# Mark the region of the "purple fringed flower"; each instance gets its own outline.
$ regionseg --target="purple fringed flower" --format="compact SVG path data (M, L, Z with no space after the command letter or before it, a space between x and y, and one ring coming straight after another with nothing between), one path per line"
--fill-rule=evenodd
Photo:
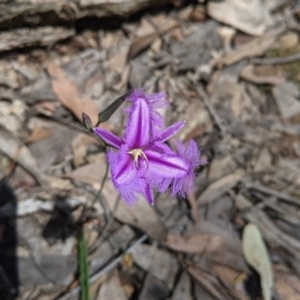
M163 123L163 118L157 110L159 108L165 108L168 104L165 93L161 93L148 95L142 90L134 90L127 100L131 102L131 107L125 111L128 113L128 121L123 139L102 128L95 127L94 132L109 145L116 149L108 149L107 157L110 166L112 181L119 194L125 201L129 205L133 205L137 199L137 194L143 194L150 204L154 204L153 192L153 188L157 188L161 192L166 190L171 186L172 194L177 194L183 197L192 191L194 178L194 169L205 162L200 159L200 154L194 141L190 141L186 146L178 141L176 153L164 142L176 134L183 126L185 122L183 121L178 122L169 127L162 129Z

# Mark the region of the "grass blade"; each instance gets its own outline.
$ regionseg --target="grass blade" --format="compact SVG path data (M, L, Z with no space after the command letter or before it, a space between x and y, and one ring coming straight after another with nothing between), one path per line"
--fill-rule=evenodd
M78 232L78 238L77 236L78 242L78 248L79 268L80 285L81 289L81 300L90 300L89 291L89 276L88 267L87 248L86 243L84 237L83 228L80 228Z

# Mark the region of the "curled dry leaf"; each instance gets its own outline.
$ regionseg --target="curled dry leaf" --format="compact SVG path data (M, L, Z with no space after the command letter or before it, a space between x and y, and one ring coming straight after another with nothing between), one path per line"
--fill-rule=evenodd
M246 261L259 273L261 282L262 289L262 293L265 300L272 300L273 278L273 273L271 263L266 246L264 242L261 234L257 226L250 223L245 228L243 234L243 250Z

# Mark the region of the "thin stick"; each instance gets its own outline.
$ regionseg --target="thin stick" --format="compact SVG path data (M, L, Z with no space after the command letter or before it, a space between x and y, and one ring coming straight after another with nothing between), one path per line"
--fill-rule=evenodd
M109 215L106 223L101 233L98 238L97 243L96 242L90 247L92 248L91 252L93 251L100 246L105 239L109 236L109 231L114 220L115 219L114 216L117 209L120 201L120 197L118 196L113 209Z
M110 214L108 207L108 205L104 199L100 197L101 194L103 190L108 174L109 166L107 160L106 162L106 168L104 176L102 180L101 185L99 189L92 202L91 207L93 207L98 199L99 199L101 206L102 206L105 213L106 221L108 222Z
M245 185L248 190L249 190L253 189L259 192L273 196L277 198L277 199L290 204L300 207L300 202L298 199L291 196L285 193L274 190L263 186L259 184L247 184Z
M251 63L258 65L270 65L285 64L292 63L297 61L300 60L300 53L296 53L296 54L289 56L285 57L271 58L259 58L253 59L252 58Z
M192 82L195 84L197 91L199 95L202 99L205 105L212 117L222 134L226 134L226 130L222 123L222 122L217 113L215 109L212 105L209 99L201 85L197 83L194 79L191 78Z
M196 202L195 194L193 193L187 195L187 199L190 205L191 209L192 217L195 224L199 224L200 222L200 220L198 214L198 210Z

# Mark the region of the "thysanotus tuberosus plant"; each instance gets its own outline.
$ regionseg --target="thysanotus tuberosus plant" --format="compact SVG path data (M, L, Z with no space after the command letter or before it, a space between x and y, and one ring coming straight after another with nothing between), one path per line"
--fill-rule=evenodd
M153 205L154 201L153 190L157 190L163 192L170 189L172 195L177 195L184 197L193 191L194 177L194 170L199 166L205 164L205 160L200 159L200 153L194 140L190 140L186 145L179 141L175 142L175 149L171 149L165 142L177 133L184 125L185 121L180 121L164 129L164 119L157 109L166 108L169 103L166 99L166 94L162 92L154 94L147 94L142 90L134 90L119 98L105 110L99 114L99 122L93 127L88 116L83 113L83 121L88 130L92 131L103 140L108 147L107 154L107 159L110 167L111 177L114 185L119 195L128 205L132 206L137 200L137 194L143 195L148 202ZM112 114L125 100L131 105L124 111L128 116L125 133L122 138L100 127L100 123L107 121Z

